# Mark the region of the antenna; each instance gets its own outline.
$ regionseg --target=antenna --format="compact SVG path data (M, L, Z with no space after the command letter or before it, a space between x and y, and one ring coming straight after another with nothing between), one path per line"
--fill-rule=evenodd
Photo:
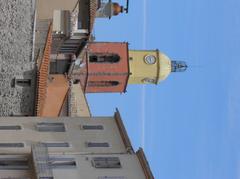
M126 8L124 8L124 10L128 15L129 9L129 0L126 0Z

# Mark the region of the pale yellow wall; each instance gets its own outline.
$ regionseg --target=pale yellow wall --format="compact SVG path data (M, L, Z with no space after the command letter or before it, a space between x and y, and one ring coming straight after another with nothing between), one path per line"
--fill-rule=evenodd
M22 130L0 130L0 143L24 143L26 147L20 148L0 148L0 153L6 153L10 154L17 153L24 153L26 154L31 152L31 144L34 142L69 142L70 147L52 147L48 149L50 153L69 153L77 154L116 153L126 153L127 151L120 134L119 130L117 126L116 121L113 117L87 118L56 118L49 119L45 120L40 118L31 117L26 118L5 118L2 120L0 120L0 126L17 125L22 126ZM37 122L65 122L66 132L38 132L35 127ZM105 142L109 143L110 147L87 147L85 142ZM83 130L80 125L103 125L104 129L102 130Z
M54 179L98 179L98 177L125 177L122 179L147 179L144 175L144 173L140 163L136 155L134 154L119 154L97 155L68 155L65 154L61 155L50 155L50 157L57 157L62 158L66 157L75 159L77 166L76 168L67 169L65 168L57 169L53 169L53 175ZM107 168L97 169L93 167L91 161L93 157L119 157L121 164L122 168L113 169L109 168ZM3 178L22 178L35 179L35 177L33 177L33 170L31 169L29 170L1 170L0 172L0 176Z
M133 50L129 51L129 58L130 70L131 74L129 80L129 84L143 84L142 80L147 77L154 79L157 79L158 67L157 63L156 63L152 65L146 64L144 61L144 57L147 55L154 55L157 59L157 55L156 51L131 51Z
M154 79L156 83L156 84L163 80L170 74L171 70L171 62L169 58L165 55L163 53L156 51L158 50L150 51L144 51L130 50L129 53L129 58L130 70L131 74L129 80L129 84L146 84L143 80L146 78ZM155 56L157 60L155 64L146 64L144 60L146 55L151 55Z
M98 177L102 177L106 176L111 177L126 177L123 179L146 179L142 168L136 155L134 154L128 154L116 155L112 154L110 155L105 155L107 157L119 157L121 164L122 168L113 169L109 168L105 169L97 169L93 167L91 161L92 157L104 157L104 155L95 155L96 156L90 155L86 156L78 155L72 156L77 159L77 163L79 167L78 169L69 171L70 170L53 170L54 177L57 179L67 179L64 177L68 176L69 179L98 179Z

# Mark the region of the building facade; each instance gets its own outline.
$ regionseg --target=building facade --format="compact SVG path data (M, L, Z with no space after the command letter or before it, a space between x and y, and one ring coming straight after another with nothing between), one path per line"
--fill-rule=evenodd
M148 165L144 158L141 158L143 154L140 149L137 154L117 154L99 155L101 154L93 155L65 154L59 155L49 154L47 149L45 145L40 144L36 144L32 146L32 151L30 154L22 155L18 154L10 155L0 155L0 170L1 178L6 179L12 178L21 179L67 179L65 178L74 179L142 179L153 179L152 175L148 171L149 167L143 168Z
M57 120L54 118L46 118L44 119L31 117L27 118L7 118L0 120L0 151L0 176L3 178L17 178L40 179L44 178L51 179L65 179L66 177L70 179L128 179L154 179L142 149L135 153L133 149L120 115L118 110L113 117L77 118L61 118Z
M129 149L124 142L125 138L122 138L121 133L122 132L120 119L111 117L73 118L44 118L46 119L27 117L29 118L23 118L19 117L17 118L4 118L7 120L0 120L0 153L14 153L19 152L23 154L30 153L32 143L45 143L49 147L48 151L55 154L66 152L70 154L88 154L97 153L101 154L116 153L127 153Z

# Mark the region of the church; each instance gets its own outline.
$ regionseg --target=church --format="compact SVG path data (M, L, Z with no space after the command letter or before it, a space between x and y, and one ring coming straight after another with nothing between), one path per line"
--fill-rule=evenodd
M0 3L7 4L15 14L26 8L27 16L18 16L8 22L18 25L23 31L11 29L11 33L6 33L7 40L13 38L11 34L19 33L23 35L15 40L17 44L21 44L21 39L25 41L26 46L12 47L12 56L1 56L0 64L7 64L5 69L1 66L0 78L3 83L0 95L1 102L0 115L0 131L1 135L0 142L0 176L7 178L48 179L62 179L67 177L71 179L87 178L108 179L154 179L153 175L144 153L141 148L135 153L118 110L113 117L93 117L86 98L86 93L125 93L129 84L152 84L157 85L167 78L173 72L184 72L187 68L186 62L173 60L158 50L130 50L128 42L96 42L92 33L94 26L95 18L101 18L110 19L122 13L128 13L129 0L124 6L110 0L25 0L26 5L21 4L20 0L16 0L17 4L8 0L4 0ZM10 42L6 41L6 45L10 46Z
M73 69L72 73L71 73L74 84L79 83L82 87L85 93L94 93L115 92L122 93L126 92L126 89L129 84L158 84L162 81L166 79L171 72L184 72L187 68L186 63L182 61L173 61L169 59L166 55L158 50L129 50L129 44L124 42L123 43L117 42L89 42L85 47L83 56L78 59L81 62L77 62Z

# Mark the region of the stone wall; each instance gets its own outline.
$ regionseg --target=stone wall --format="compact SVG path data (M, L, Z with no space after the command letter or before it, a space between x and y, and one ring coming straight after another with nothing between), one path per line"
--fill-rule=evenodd
M34 59L32 57L33 45L34 17L35 11L35 7L34 0L1 0L0 3L0 72L0 116L19 115L33 115L34 107L35 85L36 67ZM31 80L29 85L19 85L18 80L24 79Z

